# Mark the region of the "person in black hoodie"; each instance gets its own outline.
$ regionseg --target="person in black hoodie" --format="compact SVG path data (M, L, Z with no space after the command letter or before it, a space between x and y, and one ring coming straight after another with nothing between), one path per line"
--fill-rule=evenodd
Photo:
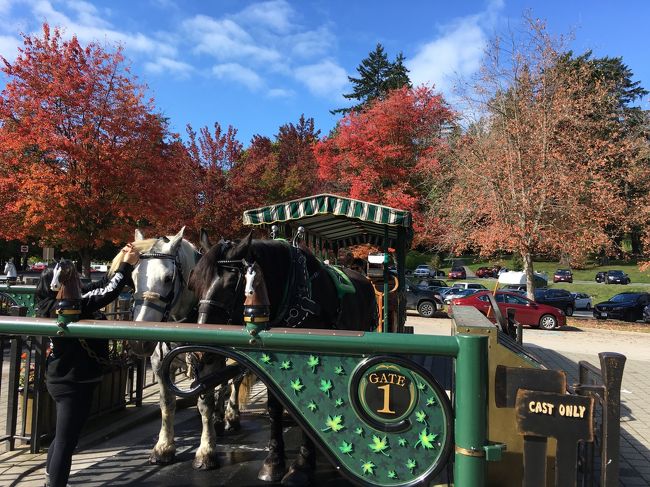
M84 339L52 337L52 351L47 359L46 376L46 383L48 391L56 403L56 427L55 436L48 450L46 466L46 486L55 487L65 487L69 478L73 452L76 447L83 426L89 414L94 390L102 376L102 365L99 360L108 360L108 339ZM82 294L80 319L93 319L98 311L118 297L126 283L130 281L131 273L139 258L139 253L128 244L122 250L125 254L124 261L113 275L102 281L80 286ZM36 317L56 317L55 310L57 292L51 289L52 281L55 273L55 269L45 269L41 275L36 291Z

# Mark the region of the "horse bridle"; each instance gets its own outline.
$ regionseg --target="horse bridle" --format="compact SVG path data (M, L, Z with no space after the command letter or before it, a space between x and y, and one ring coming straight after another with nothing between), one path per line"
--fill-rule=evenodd
M228 316L228 324L232 324L232 316L234 312L239 289L241 285L242 281L243 270L252 264L247 262L244 258L239 260L220 260L215 262L216 267L228 270L237 273L237 282L230 302L226 302L216 299L203 299L199 300L199 314L204 313L209 314L210 308L218 308L224 310ZM216 275L208 290L209 292L216 282Z
M141 306L145 308L150 308L162 313L163 315L162 321L167 321L173 308L180 297L182 286L185 281L183 276L181 264L178 258L178 252L171 254L156 252L146 252L139 255L139 259L146 259L171 260L174 262L174 273L172 279L172 284L170 292L165 296L160 296L154 299L165 304L163 306L159 305L151 298L147 298L142 295L138 296L134 294L134 306ZM176 292L177 275L180 276L180 282L179 292Z

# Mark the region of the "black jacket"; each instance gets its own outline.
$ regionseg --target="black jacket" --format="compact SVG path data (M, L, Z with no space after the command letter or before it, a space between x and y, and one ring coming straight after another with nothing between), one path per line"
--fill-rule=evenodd
M46 376L48 383L77 382L97 382L101 380L102 372L102 365L95 359L91 357L82 345L79 339L69 338L51 337L53 346L52 352L48 358ZM109 279L87 285L82 287L81 312L80 319L94 319L97 311L116 299L130 278L133 266L127 263L122 263L116 273ZM41 281L37 287L37 295L38 301L36 315L40 317L56 317L53 310L56 303L55 293L49 290L49 285L52 277L50 272L49 281L45 275L47 269L41 277ZM86 339L85 341L98 357L108 358L108 339Z

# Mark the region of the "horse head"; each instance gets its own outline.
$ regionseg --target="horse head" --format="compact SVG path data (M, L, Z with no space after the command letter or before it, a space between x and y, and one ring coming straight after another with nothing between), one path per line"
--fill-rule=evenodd
M206 232L201 230L201 246L206 250L203 257L197 265L190 280L190 287L196 294L199 299L199 323L225 323L242 324L243 310L246 263L252 264L251 249L252 235L240 241L220 240L216 245L211 245Z

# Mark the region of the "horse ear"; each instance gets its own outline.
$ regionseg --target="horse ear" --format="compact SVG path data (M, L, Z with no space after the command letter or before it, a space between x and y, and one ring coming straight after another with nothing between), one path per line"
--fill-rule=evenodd
M136 241L140 241L145 239L145 238L141 230L140 229L136 229L134 233L135 237L134 240Z
M200 245L204 252L208 252L211 248L212 246L209 240L208 233L204 228L200 228Z
M184 225L179 232L171 239L171 248L174 249L178 248L179 245L183 238L183 234L185 229Z

